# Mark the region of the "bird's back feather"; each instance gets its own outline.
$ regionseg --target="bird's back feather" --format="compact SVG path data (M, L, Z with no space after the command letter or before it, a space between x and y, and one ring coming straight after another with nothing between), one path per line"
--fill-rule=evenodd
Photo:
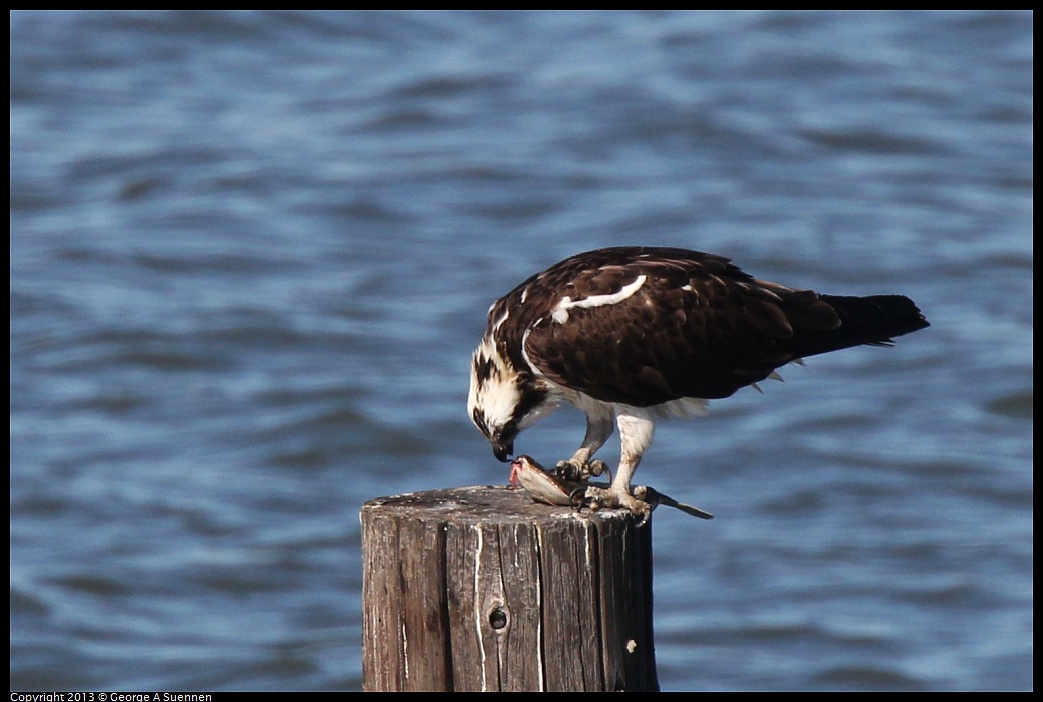
M688 397L711 399L729 396L742 387L768 377L778 367L800 358L864 344L887 345L895 337L929 326L911 299L895 295L856 297L822 295L755 279L720 256L681 249L618 247L576 255L528 279L490 309L490 326L506 318L497 331L516 363L553 382L603 401L646 407Z

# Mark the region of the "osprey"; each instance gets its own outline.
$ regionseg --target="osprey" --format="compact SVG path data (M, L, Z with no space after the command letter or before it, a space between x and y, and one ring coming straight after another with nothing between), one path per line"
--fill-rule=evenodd
M912 300L898 294L861 297L823 295L756 279L721 256L678 248L613 247L576 254L525 280L489 308L487 331L473 355L468 403L471 420L491 443L496 458L509 461L517 434L551 411L564 399L586 413L586 433L574 456L558 463L558 472L573 476L598 475L604 464L591 458L618 426L621 445L620 461L609 488L587 488L586 497L595 506L624 507L646 519L652 507L632 493L631 478L653 438L656 416L703 414L708 400L728 397L741 388L777 376L776 368L809 356L865 344L888 347L895 337L930 326Z

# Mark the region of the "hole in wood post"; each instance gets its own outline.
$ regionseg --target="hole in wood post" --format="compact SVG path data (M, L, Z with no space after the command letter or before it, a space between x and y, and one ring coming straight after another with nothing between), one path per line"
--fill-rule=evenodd
M508 620L508 616L506 612L497 605L489 614L489 622L493 629L498 630L503 629L507 624Z

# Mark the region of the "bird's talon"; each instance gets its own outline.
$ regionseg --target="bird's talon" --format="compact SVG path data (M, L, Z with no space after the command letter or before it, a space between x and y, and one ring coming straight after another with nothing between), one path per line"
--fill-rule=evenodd
M605 473L609 473L609 480L611 480L611 474L606 464L601 459L595 459L589 462L586 467L589 472L588 477L599 477Z
M574 481L579 479L577 477L580 469L576 465L569 461L565 460L561 460L556 463L553 473L558 478L562 480Z
M587 499L585 494L586 492L586 487L581 485L574 488L569 495L569 501L572 509L578 512L586 505Z
M617 491L610 488L587 487L584 495L588 508L592 511L602 508L618 508L628 510L639 518L637 526L643 526L648 520L656 504L645 501L629 493Z
M593 477L598 477L607 472L612 475L604 462L598 459L584 463L580 463L573 459L557 461L554 472L555 476L562 480L577 482L586 482Z

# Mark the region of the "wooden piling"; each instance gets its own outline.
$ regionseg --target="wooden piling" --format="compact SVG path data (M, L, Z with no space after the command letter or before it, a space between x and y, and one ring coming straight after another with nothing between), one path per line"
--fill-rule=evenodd
M366 503L361 512L363 556L363 683L365 691L658 691L653 642L651 521L638 528L632 514L621 509L578 514L567 508L536 504L522 491L499 487L467 487L380 498Z

